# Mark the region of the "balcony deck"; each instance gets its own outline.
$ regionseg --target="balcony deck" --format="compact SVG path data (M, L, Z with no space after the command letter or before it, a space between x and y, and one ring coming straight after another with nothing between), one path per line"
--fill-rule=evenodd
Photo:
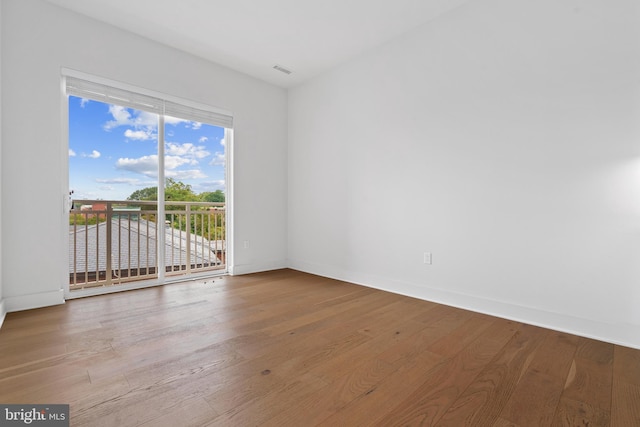
M157 202L117 201L99 201L83 200L73 204L79 208L71 209L69 231L69 281L71 290L89 287L110 285L137 280L158 278L159 260L158 251L162 245L164 254L162 265L167 275L174 275L226 269L226 244L224 228L224 204L197 202L167 202L163 227L158 227ZM160 238L164 243L159 245Z

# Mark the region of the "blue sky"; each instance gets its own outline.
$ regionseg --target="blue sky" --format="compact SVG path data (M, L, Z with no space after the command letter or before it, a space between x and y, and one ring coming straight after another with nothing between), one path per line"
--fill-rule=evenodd
M98 199L123 200L138 189L157 185L157 119L157 115L124 107L69 96L69 183L75 199ZM223 128L197 122L165 117L165 176L191 185L195 193L207 191L225 190L225 149Z

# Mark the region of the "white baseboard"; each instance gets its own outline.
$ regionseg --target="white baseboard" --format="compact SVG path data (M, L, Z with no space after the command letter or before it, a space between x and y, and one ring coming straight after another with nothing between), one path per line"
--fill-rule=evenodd
M607 342L634 348L640 349L640 325L612 323L608 323L570 316L562 313L549 312L530 307L513 304L429 287L413 283L409 283L383 277L339 269L333 267L293 260L289 260L289 268L326 277L386 291L498 317Z
M5 301L6 312L10 312L26 310L61 304L65 304L64 292L61 288L60 290L40 293L36 294L22 295L14 297L7 297L3 300Z
M248 264L234 265L229 267L229 275L238 275L249 274L280 269L287 268L288 266L285 260L280 261L257 264Z
M0 301L0 329L2 326L7 313L6 310L5 305L5 301L6 300L2 299Z

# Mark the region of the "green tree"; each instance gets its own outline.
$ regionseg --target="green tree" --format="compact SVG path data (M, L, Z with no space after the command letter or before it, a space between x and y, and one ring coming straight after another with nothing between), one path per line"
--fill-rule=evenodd
M167 177L165 188L165 201L176 202L175 206L168 203L166 207L166 218L174 228L184 230L188 227L184 214L176 211L184 211L185 207L179 203L195 201L220 203L225 201L225 194L220 190L195 194L190 185ZM192 213L189 226L191 232L208 239L220 240L225 238L225 228L224 211L212 210L204 206L191 206ZM126 200L157 201L158 187L147 187L133 192ZM155 206L145 206L141 209L150 211L155 210Z
M102 223L106 221L106 214L91 214L73 213L69 215L69 225L71 226L76 225L74 226L94 225L99 222Z
M225 200L225 195L221 190L217 190L213 192L204 192L199 194L200 199L205 202L224 202Z
M157 201L158 188L154 186L155 187L149 187L134 191L127 199L128 200Z
M194 193L191 186L180 181L177 181L172 178L167 178L165 188L165 201L198 201L200 200L199 196ZM133 192L126 200L156 201L158 196L158 187L147 187Z
M174 180L173 178L167 178L165 188L165 201L199 201L199 197L193 192L191 185L183 183L184 182Z

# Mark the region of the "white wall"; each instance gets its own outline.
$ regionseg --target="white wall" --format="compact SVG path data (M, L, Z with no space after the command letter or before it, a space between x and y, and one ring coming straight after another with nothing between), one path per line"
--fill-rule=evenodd
M39 0L2 0L3 63L2 82L3 111L2 200L3 250L2 291L9 311L62 302L61 288L66 276L64 238L65 213L63 201L67 188L67 144L62 136L61 67L68 68L229 110L234 114L235 153L234 221L236 241L250 240L250 248L235 245L234 258L236 274L286 266L286 216L287 144L286 91L222 67L56 7Z
M640 14L635 0L477 0L289 92L289 260L294 268L640 348ZM433 265L423 264L423 252L433 253Z
M6 311L3 295L3 287L2 282L3 273L2 262L3 258L2 253L2 200L1 194L4 193L2 186L3 180L0 183L0 327L1 327L5 317ZM2 31L2 2L0 2L0 178L2 175L2 99L3 101L2 92Z
M288 93L283 90L37 0L2 0L1 60L0 205L0 299L10 311L62 302L61 288L65 274L63 198L66 190L66 144L61 135L60 68L66 67L231 110L235 116L235 273L287 266L303 270L620 343L640 347L640 202L640 36L636 0L477 0ZM433 265L422 264L424 251L433 252ZM47 211L17 209L35 204Z

